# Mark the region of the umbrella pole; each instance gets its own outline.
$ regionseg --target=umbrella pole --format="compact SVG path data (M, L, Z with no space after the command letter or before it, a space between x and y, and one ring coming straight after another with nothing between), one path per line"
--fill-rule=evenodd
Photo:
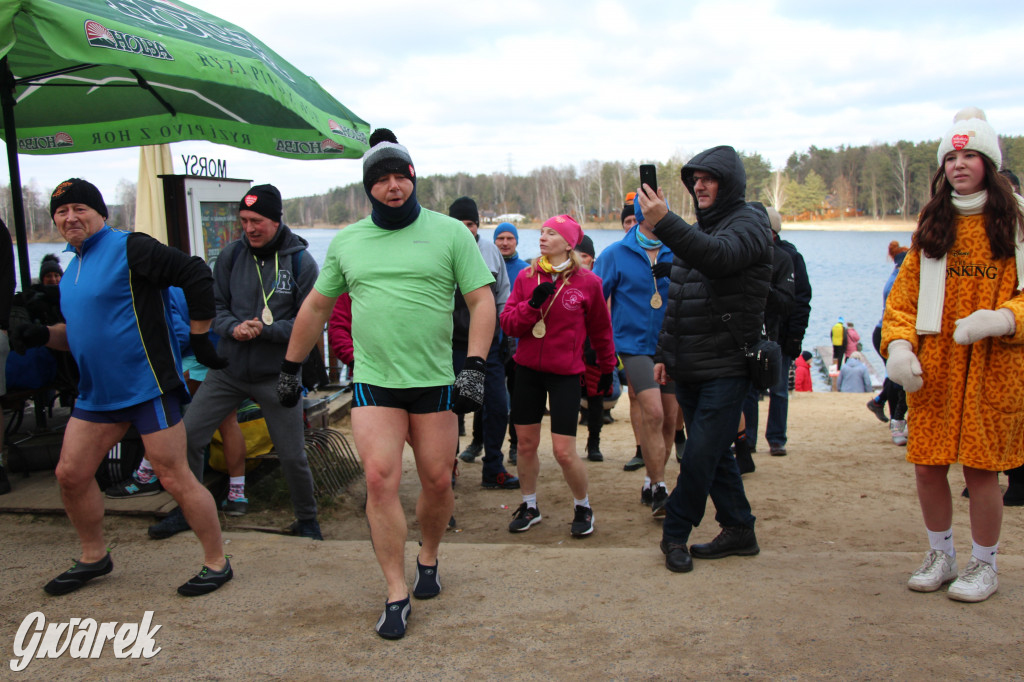
M28 244L19 164L17 152L17 136L14 117L14 80L5 55L0 62L0 103L2 110L9 170L13 217L18 248L18 259L23 291L27 291L31 284L31 275L28 256Z

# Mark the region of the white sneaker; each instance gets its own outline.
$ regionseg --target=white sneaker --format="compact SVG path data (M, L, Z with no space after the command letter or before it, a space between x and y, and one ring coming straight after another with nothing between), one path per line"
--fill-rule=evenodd
M947 594L952 599L965 602L982 602L997 591L998 581L996 570L989 564L972 557L965 570L950 587Z
M908 440L907 435L906 420L894 420L896 419L890 421L890 430L893 443L898 446L906 446Z
M920 567L913 573L908 582L908 588L915 591L926 592L932 592L937 590L943 585L957 579L958 571L955 557L950 556L941 550L929 550Z

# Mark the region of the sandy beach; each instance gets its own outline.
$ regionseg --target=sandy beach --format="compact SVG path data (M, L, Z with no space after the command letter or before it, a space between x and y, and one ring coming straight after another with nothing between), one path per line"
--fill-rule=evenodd
M1024 611L1024 508L1006 508L999 557L1000 589L988 602L973 605L950 601L943 592L921 595L905 587L927 548L910 466L886 429L864 406L867 394L794 394L790 404L788 457L769 457L762 437L755 457L757 471L743 478L757 521L760 556L696 562L692 574L668 573L657 545L661 527L638 502L643 473L621 470L634 451L626 401L621 399L601 439L606 462L588 464L597 531L582 541L570 538L571 498L544 440L538 505L545 519L527 533L512 535L505 528L520 494L480 488L480 464L462 464L456 495L457 531L448 533L439 558L444 592L434 600L413 603L408 635L398 643L381 640L372 630L386 596L361 509L365 488L357 482L321 515L324 543L238 529L240 525L285 526L292 518L286 510L256 510L245 518L223 519L236 579L211 596L184 600L173 589L198 569L201 553L192 534L157 542L146 537L147 518L107 517L105 524L116 570L75 593L54 599L40 588L78 554L75 532L65 518L0 514L2 679L300 679L304 680L423 679L824 679L1021 679L1024 675L1024 640L1018 616ZM151 610L158 654L148 659L116 659L109 645L97 660L35 659L22 674L9 669L16 632L27 615L40 610L52 624L75 618L137 623ZM953 468L956 543L962 567L969 557L968 500L959 497L963 475ZM418 490L411 454L407 452L401 496L411 520ZM717 533L711 507L690 541L705 542ZM418 530L411 521L406 561L411 585ZM761 402L762 429L768 406Z

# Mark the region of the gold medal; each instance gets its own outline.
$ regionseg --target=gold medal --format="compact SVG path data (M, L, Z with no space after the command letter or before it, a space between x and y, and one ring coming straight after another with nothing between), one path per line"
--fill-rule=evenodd
M533 336L538 339L543 338L546 334L546 325L543 319L541 319L533 326L532 331Z
M650 300L650 304L653 309L661 309L663 301L662 298L658 292L655 292Z
M262 312L261 318L263 323L268 326L273 324L274 320L273 316L268 306L265 306Z

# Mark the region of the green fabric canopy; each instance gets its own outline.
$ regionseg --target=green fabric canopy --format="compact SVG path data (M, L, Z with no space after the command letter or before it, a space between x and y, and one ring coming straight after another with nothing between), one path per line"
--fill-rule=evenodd
M0 100L4 107L1 134L7 145L12 189L21 186L16 154L55 154L160 144L188 140L204 140L292 159L359 158L366 150L370 126L252 35L230 23L175 0L0 0ZM12 191L15 224L20 253L25 242L23 209L20 193ZM27 245L20 256L23 285L28 285Z

